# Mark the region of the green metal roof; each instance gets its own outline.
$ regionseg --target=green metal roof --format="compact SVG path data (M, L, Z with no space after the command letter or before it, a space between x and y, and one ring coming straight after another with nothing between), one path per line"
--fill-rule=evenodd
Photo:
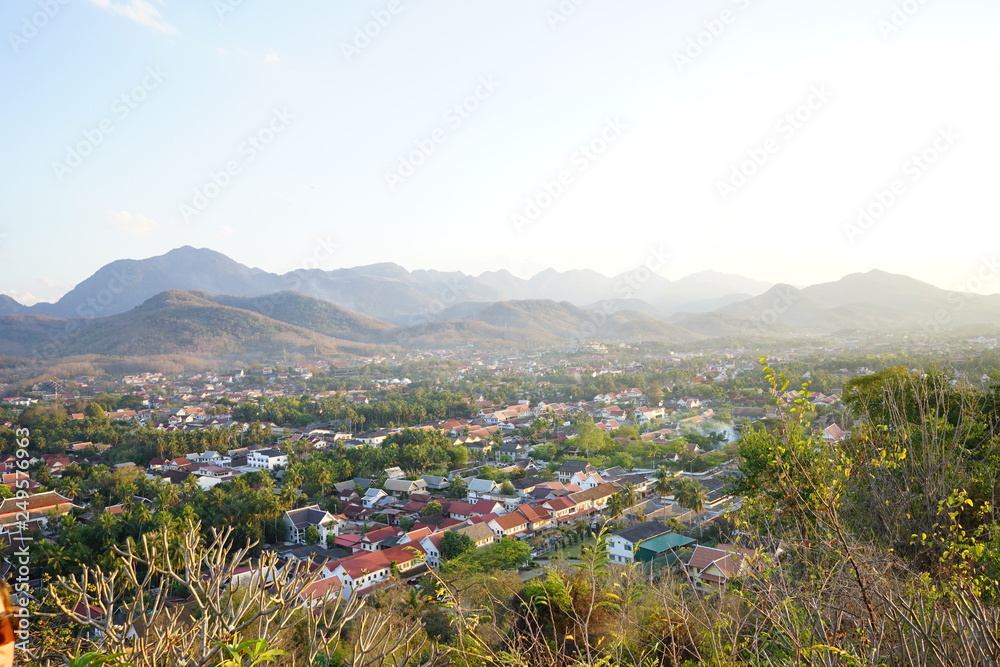
M696 540L673 532L669 532L641 542L637 549L640 551L644 550L654 554L658 554L666 551L684 547L695 543Z

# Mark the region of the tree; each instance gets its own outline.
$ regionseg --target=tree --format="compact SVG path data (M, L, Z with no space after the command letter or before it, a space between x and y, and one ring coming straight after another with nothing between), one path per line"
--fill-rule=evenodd
M676 501L682 506L690 510L696 514L700 514L704 509L708 499L708 490L696 480L682 477L674 481L671 486L673 490Z
M306 544L310 545L314 545L318 544L321 538L321 534L319 528L314 525L306 526L305 535Z
M344 601L338 594L317 606L307 593L321 573L309 568L280 567L275 553L263 552L256 564L271 576L252 577L232 589L226 572L248 561L251 547L239 547L232 541L233 528L211 533L206 540L198 524L189 524L180 530L165 530L130 544L126 550L115 547L111 569L89 564L79 577L60 577L47 589L46 610L37 615L79 625L87 630L65 638L60 646L47 646L47 652L57 656L71 656L97 650L103 656L122 654L122 663L143 667L181 664L206 667L237 657L237 665L260 664L269 646L281 646L290 652L287 664L332 665L338 651L349 664L413 664L405 654L411 651L425 656L431 665L438 663L440 649L429 644L419 623L395 624L390 611L374 609L356 597ZM189 613L178 614L168 594L174 583L183 586L189 596ZM26 664L64 665L65 661L42 661L33 641L24 657ZM358 619L363 631L349 638L344 627ZM133 627L155 627L158 631L132 635ZM80 610L114 609L117 613L92 615ZM249 644L228 644L247 636L253 637ZM202 576L211 570L220 576ZM405 655L389 658L401 649Z
M452 572L491 572L511 570L515 570L529 562L531 558L531 547L526 543L514 538L504 537L498 542L484 548L467 551L458 557L450 560L447 567Z
M516 495L516 491L512 483L508 479L501 484L500 491L501 495L510 496Z
M106 425L110 423L110 421L105 410L99 403L91 402L86 407L84 411L84 416L89 420L98 425Z
M471 538L464 534L453 531L446 531L441 540L441 560L446 561L460 556L474 549L475 545Z
M662 498L672 494L672 481L674 477L674 473L664 466L660 466L657 470L653 487L653 491Z
M429 516L441 514L443 510L442 502L435 500L431 500L420 511L421 516Z

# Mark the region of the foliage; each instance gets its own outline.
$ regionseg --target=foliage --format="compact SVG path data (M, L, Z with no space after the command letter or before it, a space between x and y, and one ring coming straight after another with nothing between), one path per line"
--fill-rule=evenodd
M475 545L471 538L464 534L453 531L448 531L441 537L441 560L446 561L456 558L474 549Z

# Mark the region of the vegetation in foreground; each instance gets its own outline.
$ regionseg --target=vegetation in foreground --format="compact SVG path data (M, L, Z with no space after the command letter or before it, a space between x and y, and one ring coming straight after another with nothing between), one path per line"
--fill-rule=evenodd
M198 530L148 535L78 576L53 582L39 612L51 615L52 625L38 634L36 665L64 664L54 657L97 652L115 664L425 665L994 665L1000 661L997 548L1000 535L993 500L1000 441L1000 387L981 390L952 382L945 373L893 369L849 383L844 398L860 422L848 440L835 445L807 431L805 399L783 402L787 380L765 366L773 397L785 416L771 429L746 432L740 447L741 468L736 490L745 497L737 528L763 555L724 589L700 593L677 571L649 572L610 565L603 552L606 534L582 553L582 562L523 582L502 559L476 559L475 567L445 567L415 588L391 585L362 601L335 602L312 609L300 594L317 575L286 568L270 585L259 578L241 586L224 588L222 575L245 555L227 533L206 541ZM81 617L80 599L98 609L124 609L112 619ZM145 628L136 640L128 636L131 627ZM190 602L170 604L177 593ZM56 622L71 614L74 624Z

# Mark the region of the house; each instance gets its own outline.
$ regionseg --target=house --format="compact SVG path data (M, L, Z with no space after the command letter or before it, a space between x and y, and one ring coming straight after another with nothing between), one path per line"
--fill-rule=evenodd
M557 477L559 482L568 483L574 475L581 472L588 475L598 472L588 461L581 460L567 459L557 471Z
M617 488L613 485L609 483L604 483L597 486L571 494L569 498L575 503L577 512L598 512L602 511L606 508L611 497L617 492Z
M327 568L333 576L339 578L343 583L342 595L345 599L355 595L365 595L371 587L388 580L394 568L402 575L415 569L425 561L425 553L418 544L406 544L389 549L372 552L363 551L353 554L333 563L328 564Z
M637 547L633 549L634 560L638 562L673 565L677 564L681 561L678 555L679 550L696 544L694 539L672 532L668 532L640 542Z
M428 535L421 540L419 545L425 550L428 565L435 569L439 568L441 556L441 541L445 534L442 530Z
M69 513L74 506L69 499L54 491L6 499L0 504L0 534L18 532L34 526L41 528L46 527L50 518L60 517Z
M319 530L320 544L326 544L328 535L336 537L339 531L340 523L335 516L323 510L317 504L301 508L289 510L285 512L283 519L288 537L288 541L299 544L306 544L306 529L312 525Z
M608 546L608 555L611 561L617 563L631 563L635 561L635 550L637 546L646 540L671 532L667 526L657 521L647 521L612 533Z
M424 491L427 487L427 482L422 479L412 480L408 480L401 478L390 478L384 483L383 488L387 493L395 497L407 497L414 493L418 493Z
M848 433L836 423L834 423L823 429L823 436L826 441L832 443L837 443L846 438Z
M551 527L552 523L552 516L543 507L526 504L517 506L516 511L523 515L528 521L528 527L530 531L535 532Z
M311 583L304 587L299 593L298 598L304 603L307 608L313 608L324 605L335 600L343 595L343 581L338 576L327 576Z
M583 472L576 472L568 483L575 484L584 490L593 488L605 482L601 475L597 473L587 474Z
M446 508L446 514L452 518L464 521L471 516L474 510L474 504L464 501L454 501Z
M519 479L513 480L512 483L519 496L523 497L531 493L537 485L544 483L544 480L537 477L527 477Z
M480 500L475 502L469 515L469 518L476 516L484 516L490 514L502 514L506 512L504 506L499 502L492 500Z
M548 511L553 520L558 524L561 519L564 519L576 512L576 507L574 501L567 496L565 496L546 501L540 506Z
M388 527L384 527L369 532L363 535L361 540L358 543L355 548L359 550L370 551L376 551L384 548L382 543L390 538L398 536L399 532L396 528Z
M367 490L362 498L362 503L365 508L375 508L384 498L389 497L387 493L381 489L372 487Z
M452 531L468 536L473 542L477 549L491 544L497 540L495 534L488 524L488 523L480 523L455 526Z
M288 455L276 449L263 449L250 452L247 458L247 465L251 467L270 470L280 467L287 467L288 463Z
M529 520L524 515L517 511L515 511L493 519L487 524L493 532L498 540L504 537L513 537L529 531Z
M446 489L450 486L450 482L447 477L428 475L422 475L421 478L426 484L426 489L434 491L442 491Z
M684 567L695 586L704 589L711 589L723 586L732 578L745 571L747 564L748 557L753 555L754 551L729 545L719 545L717 549L698 545Z
M500 485L494 481L476 478L469 481L467 491L469 500L485 498L488 495L498 495L500 491Z

